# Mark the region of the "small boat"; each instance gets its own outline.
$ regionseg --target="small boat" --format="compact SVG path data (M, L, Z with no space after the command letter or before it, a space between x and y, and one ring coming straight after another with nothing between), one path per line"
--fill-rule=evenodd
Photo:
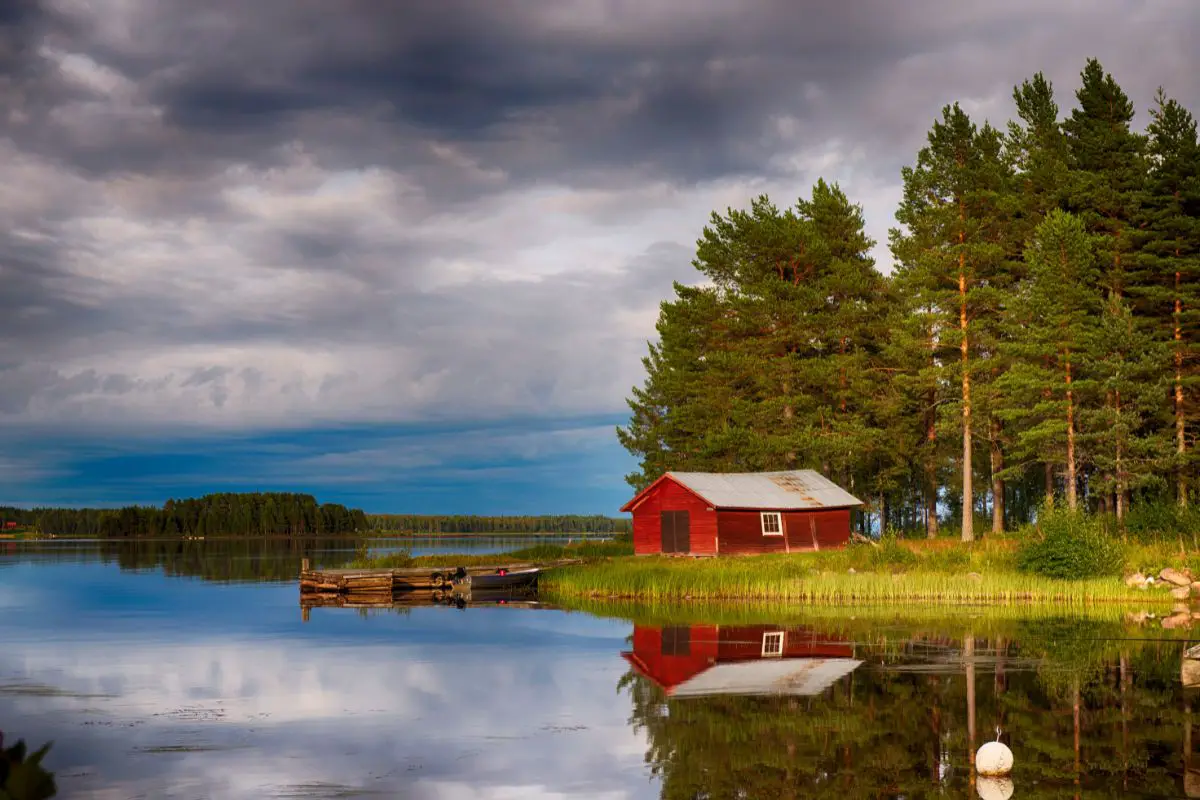
M541 570L537 567L512 571L501 567L492 573L477 574L473 575L465 574L457 578L454 585L473 590L506 590L536 587L539 575Z

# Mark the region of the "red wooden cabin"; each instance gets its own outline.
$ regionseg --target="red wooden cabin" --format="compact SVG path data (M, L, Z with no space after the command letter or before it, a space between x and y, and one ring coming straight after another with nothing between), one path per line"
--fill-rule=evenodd
M635 624L633 635L633 650L621 654L640 673L658 685L668 696L681 697L727 694L755 695L766 694L816 695L861 665L850 642L806 628L763 625L732 626L698 625L660 627Z
M623 506L622 512L632 512L635 553L641 555L662 553L701 555L751 554L837 548L849 542L851 509L863 503L812 469L782 472L725 473L668 472Z

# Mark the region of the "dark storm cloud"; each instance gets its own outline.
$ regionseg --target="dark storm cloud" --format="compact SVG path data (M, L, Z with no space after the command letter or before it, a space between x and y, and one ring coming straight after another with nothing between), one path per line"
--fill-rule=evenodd
M1047 31L1080 36L1099 29L1103 14L1080 15L1079 7L1023 3L983 9L940 0L902 6L869 2L810 4L764 0L747 4L608 4L609 13L586 25L587 7L556 3L483 4L460 2L366 3L267 2L248 4L226 0L199 7L182 1L136 5L136 35L119 36L86 27L81 19L24 13L16 36L46 35L64 49L86 53L133 84L139 101L162 109L159 125L110 119L105 130L83 138L70 122L43 121L36 134L26 126L25 141L64 151L87 169L202 170L213 160L270 160L281 141L305 136L333 159L405 166L429 160L415 140L427 136L468 146L519 179L613 166L649 170L686 182L740 173L761 173L773 152L789 144L770 125L774 115L801 119L800 135L853 137L891 148L928 123L929 116L984 73L990 88L1009 88L1027 69L1002 59ZM896 66L926 56L942 62L937 81L903 85ZM52 88L45 64L20 72L38 76L38 92L52 103L80 93L60 80ZM894 98L907 98L908 117L861 105L878 99L881 86ZM966 65L954 45L979 48L988 57ZM25 40L18 49L25 64L45 58ZM1197 12L1179 7L1176 26L1193 24ZM332 141L338 119L359 123ZM1113 11L1137 10L1139 4L1113 4Z
M108 5L0 0L0 365L0 420L21 422L28 409L86 415L142 417L141 410L182 419L218 407L300 413L290 400L307 392L327 415L460 413L465 406L611 411L636 376L657 305L676 280L695 279L688 252L709 208L743 204L766 184L780 203L791 202L818 174L852 183L851 199L866 200L872 235L885 242L900 166L911 160L941 105L958 100L1000 125L1011 112L1011 86L1041 68L1050 75L1066 110L1085 56L1096 53L1143 109L1158 82L1195 109L1200 102L1195 43L1200 6L1181 2L963 4L958 2L629 2L415 0L411 2L292 0L134 0Z

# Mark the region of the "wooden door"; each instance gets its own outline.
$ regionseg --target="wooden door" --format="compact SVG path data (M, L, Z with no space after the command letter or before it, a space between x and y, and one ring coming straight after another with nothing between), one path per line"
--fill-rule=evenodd
M661 553L685 553L690 552L690 516L688 511L661 511L660 515L661 523Z
M676 512L675 526L675 542L676 548L675 552L682 553L690 553L690 517L689 512L685 510Z

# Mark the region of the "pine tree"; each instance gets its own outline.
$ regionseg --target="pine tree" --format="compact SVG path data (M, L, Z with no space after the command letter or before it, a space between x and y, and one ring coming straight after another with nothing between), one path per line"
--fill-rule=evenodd
M1078 505L1079 466L1083 460L1078 441L1080 408L1095 393L1095 383L1080 371L1080 364L1096 338L1096 324L1102 305L1096 288L1100 273L1091 239L1080 219L1062 210L1052 210L1035 231L1025 255L1031 277L1014 299L1010 324L1021 331L1007 340L1004 347L1013 364L999 382L1008 401L1000 416L1014 423L1016 452L1028 460L1039 460L1063 466L1068 507L1074 510Z
M1155 340L1150 331L1135 318L1128 302L1121 295L1109 294L1091 332L1091 339L1080 354L1081 371L1092 376L1097 388L1097 396L1107 399L1099 408L1082 408L1078 416L1079 425L1097 475L1088 487L1113 498L1115 515L1119 526L1123 527L1130 491L1153 484L1163 463L1163 427L1157 418L1165 385L1161 368L1167 343Z
M1160 87L1148 130L1148 154L1151 162L1139 217L1136 264L1131 289L1137 313L1151 326L1156 340L1170 342L1171 401L1173 421L1175 493L1179 506L1187 506L1190 474L1195 457L1188 451L1189 427L1197 414L1187 399L1195 393L1200 377L1196 372L1200 359L1200 149L1195 118L1175 100L1167 98Z
M1137 217L1145 178L1144 138L1130 128L1134 113L1133 104L1110 74L1105 73L1097 59L1088 59L1082 74L1082 83L1076 94L1079 105L1064 123L1072 171L1068 195L1068 208L1076 214L1096 240L1097 254L1104 269L1100 282L1112 297L1121 297L1126 293ZM1119 401L1111 392L1104 396L1104 403L1110 407ZM1119 464L1126 455L1115 451L1108 463ZM1123 498L1113 496L1113 506L1119 513L1124 503ZM1104 482L1115 488L1120 482L1110 475ZM1115 438L1114 447L1123 447L1123 439ZM1104 307L1110 311L1118 306L1111 303Z
M1059 109L1054 97L1053 84L1039 71L1030 79L1015 87L1012 93L1019 120L1009 122L1006 148L1016 173L1014 181L1014 209L1009 242L1019 256L1036 229L1050 211L1063 207L1066 201L1069 175L1069 152L1066 136L1058 120ZM1052 498L1055 490L1054 463L1042 462L1042 479L1045 497ZM1010 466L1002 471L1011 479L1019 475L1021 471ZM1009 431L1010 438L1017 434Z
M877 480L881 437L872 425L870 360L882 333L879 313L870 305L878 300L883 280L867 253L873 243L865 234L861 209L851 204L839 188L819 181L811 200L800 200L794 209L780 210L765 197L753 199L750 209L714 214L699 241L694 265L713 285L699 289L676 285L677 300L662 305L658 326L659 342L650 346L646 382L628 402L632 413L629 425L617 431L621 444L641 458L641 470L626 479L637 488L646 485L667 469L764 470L812 466L834 474L851 487Z
M944 451L945 437L938 437L938 410L946 395L937 358L937 333L942 317L927 298L922 274L916 270L897 270L889 284L890 293L894 300L885 319L890 333L882 357L890 370L889 390L880 409L885 415L888 437L897 451L897 460L913 464L912 484L917 487L927 538L936 538L939 532L938 503L941 480L940 467L949 457ZM897 231L892 231L893 250L904 246Z
M957 104L943 108L942 120L934 123L915 166L903 168L904 198L895 217L908 231L892 235L893 251L900 265L898 280L912 292L917 306L936 309L940 316L933 331L935 356L947 379L954 379L960 388L959 403L962 448L962 540L974 540L973 433L972 379L981 373L974 361L979 351L980 317L990 314L998 297L989 282L1004 259L1004 250L995 233L999 137L988 125L980 132Z
M710 287L697 288L675 283L677 300L662 302L657 328L660 338L659 344L649 344L649 355L642 360L647 373L644 385L633 389L633 397L627 400L632 413L628 426L617 430L618 439L627 450L640 458L639 471L626 476L627 482L637 490L644 488L668 469L709 468L714 450L720 450L719 441L729 439L730 415L732 389L725 378L714 368L712 356L721 357L713 345L727 323L717 290Z
M1075 92L1079 105L1063 123L1072 174L1068 183L1067 208L1078 216L1089 232L1098 235L1097 254L1105 268L1103 283L1111 293L1124 294L1128 256L1132 248L1132 234L1145 180L1144 138L1129 128L1135 112L1133 104L1110 74L1105 73L1097 59L1089 59L1082 74L1082 86Z

